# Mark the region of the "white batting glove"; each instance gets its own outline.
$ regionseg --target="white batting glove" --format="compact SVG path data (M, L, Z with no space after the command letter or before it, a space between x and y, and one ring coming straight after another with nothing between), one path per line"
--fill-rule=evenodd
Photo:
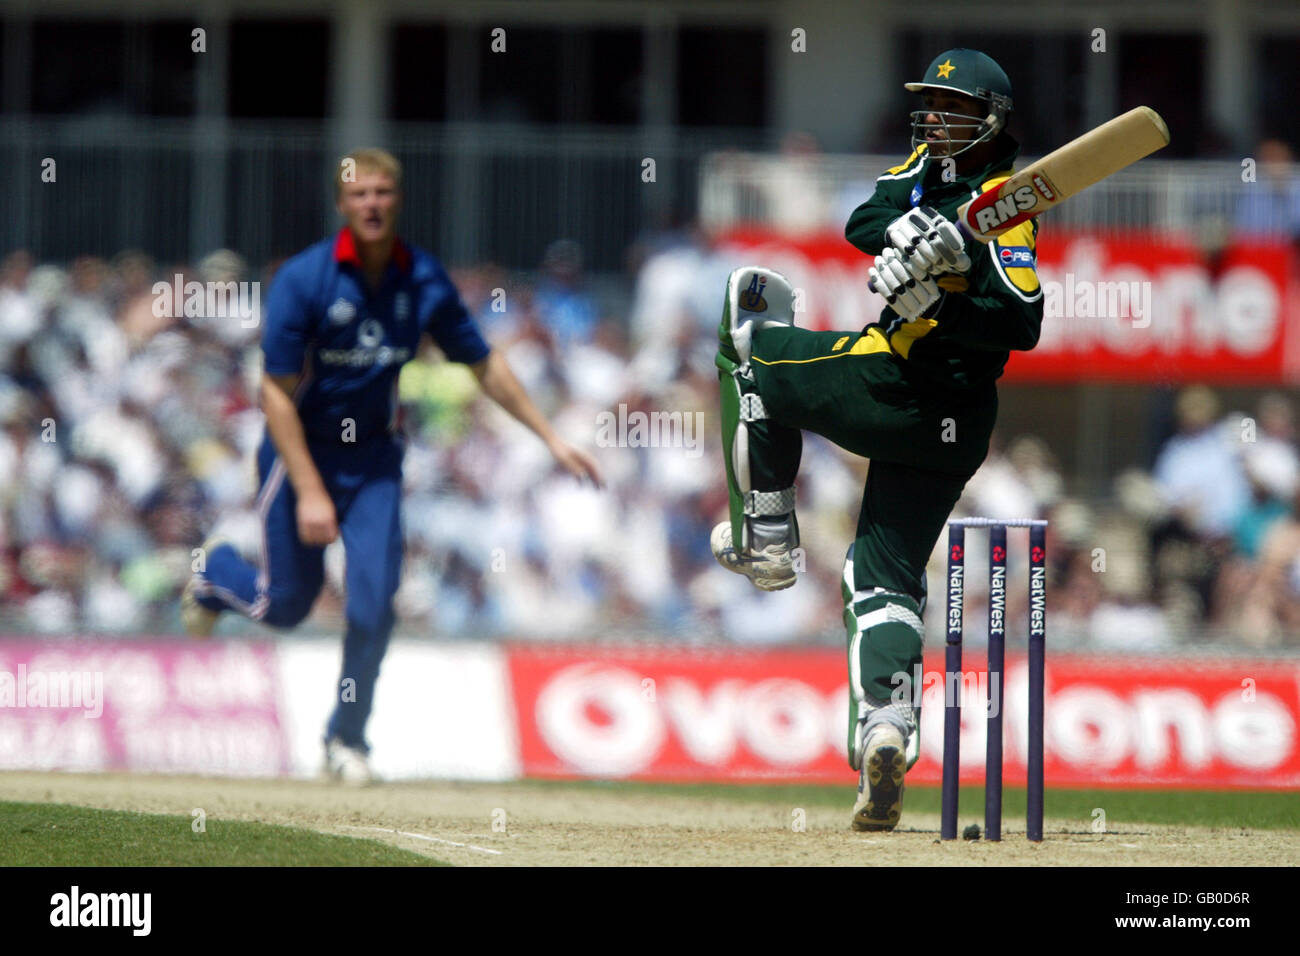
M930 275L949 273L965 273L971 267L971 261L964 249L965 243L957 226L930 207L919 207L904 214L886 228L886 237L892 247L901 255L914 261Z
M908 320L914 319L924 314L939 300L941 293L934 280L915 264L900 256L896 250L891 247L883 250L869 271L871 289L884 297L891 308L899 315Z

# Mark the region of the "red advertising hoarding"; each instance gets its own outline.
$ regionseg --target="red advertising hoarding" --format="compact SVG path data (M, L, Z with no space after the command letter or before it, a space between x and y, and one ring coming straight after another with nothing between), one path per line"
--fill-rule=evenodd
M740 650L539 648L517 645L507 650L524 775L548 777L598 777L674 781L756 781L854 783L857 775L846 764L847 679L844 654L829 650L749 651ZM1300 789L1300 661L1113 659L1049 654L1047 666L1045 776L1048 787L1127 787ZM965 678L961 749L963 782L983 780L987 680L980 653L970 648ZM1025 783L1027 689L1024 657L1009 655L1005 671L1004 778L1012 786ZM926 657L923 678L922 754L908 781L937 784L940 780L944 686L941 654Z
M1055 230L1048 226L1043 230L1037 252L1037 267L1045 298L1042 336L1034 351L1014 353L1003 377L1009 381L1259 384L1274 385L1300 381L1300 272L1294 251L1286 243L1256 240L1232 242L1216 256L1206 256L1192 240L1153 232L1103 236ZM867 289L867 273L872 261L834 233L791 238L761 228L730 231L716 239L720 255L781 271L804 293L799 325L811 328L857 329L877 318L885 302Z

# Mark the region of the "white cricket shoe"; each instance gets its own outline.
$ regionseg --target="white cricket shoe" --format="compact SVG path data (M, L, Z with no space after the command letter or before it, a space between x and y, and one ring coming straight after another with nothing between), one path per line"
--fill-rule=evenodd
M716 526L711 533L710 544L714 556L724 568L748 577L754 585L763 590L774 591L787 588L795 584L797 579L789 546L782 544L770 544L763 549L751 555L741 554L734 546L731 525L728 520Z
M219 617L219 612L211 610L198 603L196 591L199 579L195 574L186 582L180 601L180 616L183 628L191 636L200 639L210 638Z
M183 590L180 603L180 614L182 625L188 634L199 639L206 639L212 635L220 615L220 611L213 611L200 604L197 599L197 588L201 579L194 573L187 582ZM200 547L205 556L221 544L233 544L226 536L217 534L209 536Z
M324 776L349 786L364 787L375 781L369 765L367 754L358 748L347 746L334 737L325 742L325 751Z
M894 829L901 817L906 761L905 744L902 733L891 723L881 721L868 728L864 750L858 795L853 811L852 828L858 831L888 831Z

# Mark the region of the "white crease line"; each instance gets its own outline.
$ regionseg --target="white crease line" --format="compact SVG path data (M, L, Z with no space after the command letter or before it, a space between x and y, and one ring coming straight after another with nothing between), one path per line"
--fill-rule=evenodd
M503 851L433 837L417 833L380 827L364 826L336 825L341 828L359 830L366 830L390 833L441 844L464 848L495 855L502 855Z

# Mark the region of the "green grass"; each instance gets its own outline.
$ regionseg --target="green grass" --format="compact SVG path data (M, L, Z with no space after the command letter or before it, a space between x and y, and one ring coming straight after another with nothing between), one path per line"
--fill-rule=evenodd
M1045 796L1045 816L1059 820L1078 820L1080 830L1090 829L1096 808L1104 810L1108 827L1150 824L1300 830L1300 796L1292 792L1254 791L1192 791L1103 789L1069 790L1049 788ZM658 783L589 781L531 781L528 785L550 788L570 786L663 796L693 796L704 799L737 800L787 803L791 806L851 808L854 786L796 785L662 784ZM905 808L913 812L940 813L941 791L937 786L911 786L906 791ZM959 804L961 825L983 821L983 786L962 787ZM1003 796L1003 826L1018 818L1022 825L1026 810L1026 790L1006 786Z
M0 866L416 866L447 865L435 860L370 839L328 835L292 827L206 818L206 833L193 833L191 817L102 810L51 803L0 802Z
M0 802L0 866L430 866L444 863L370 839L330 835L292 827L207 818L206 833L193 833L191 817L102 810L58 804ZM1077 821L1079 832L1090 830L1096 807L1105 811L1107 827L1140 827L1144 824L1229 828L1300 830L1300 800L1295 793L1238 791L1074 790L1048 789L1045 812L1051 821ZM853 799L853 785L744 785L532 780L509 785L513 788L551 790L574 788L595 792L761 803L848 810ZM908 788L905 805L909 811L938 814L941 806L939 788L915 786ZM983 789L979 786L962 788L960 825L983 821ZM1007 787L1004 793L1004 825L1024 825L1025 790Z

